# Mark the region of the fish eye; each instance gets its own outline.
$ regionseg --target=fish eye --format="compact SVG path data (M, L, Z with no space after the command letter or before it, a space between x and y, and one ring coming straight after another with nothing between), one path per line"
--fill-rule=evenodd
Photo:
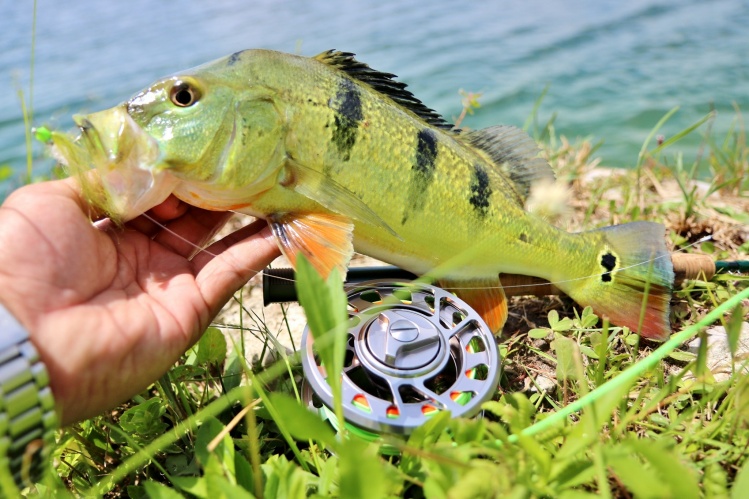
M170 99L173 104L179 107L188 107L193 105L200 99L200 94L198 90L187 82L179 81L170 89Z

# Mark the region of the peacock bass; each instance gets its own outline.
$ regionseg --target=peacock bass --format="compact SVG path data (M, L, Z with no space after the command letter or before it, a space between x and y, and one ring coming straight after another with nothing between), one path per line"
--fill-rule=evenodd
M130 100L111 109L75 118L82 132L78 143L58 146L57 154L64 162L98 170L99 204L114 218L128 221L156 205L172 193L186 203L211 210L232 210L268 220L283 252L293 262L303 253L324 276L336 267L343 272L355 250L419 274L428 274L473 306L495 331L500 331L507 317L507 304L500 280L500 273L524 274L550 280L581 305L591 305L596 312L651 339L663 340L669 336L669 304L673 272L664 241L665 228L657 223L637 222L580 233L567 233L526 212L522 206L534 182L554 176L533 140L517 127L499 125L476 131L459 131L413 96L392 74L376 71L346 52L328 51L311 58L264 50L246 50L156 82Z

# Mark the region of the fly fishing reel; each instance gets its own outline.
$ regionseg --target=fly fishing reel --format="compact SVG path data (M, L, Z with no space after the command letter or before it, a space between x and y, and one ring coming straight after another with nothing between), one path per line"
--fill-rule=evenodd
M453 417L472 416L479 412L481 404L495 394L500 374L500 356L493 334L478 314L464 302L445 290L434 286L401 282L360 283L347 290L350 318L342 377L343 414L347 423L360 429L380 433L407 435L440 411L449 411ZM324 366L316 355L312 336L306 326L302 339L302 363L308 389L304 390L307 404L336 425L332 414L333 397Z

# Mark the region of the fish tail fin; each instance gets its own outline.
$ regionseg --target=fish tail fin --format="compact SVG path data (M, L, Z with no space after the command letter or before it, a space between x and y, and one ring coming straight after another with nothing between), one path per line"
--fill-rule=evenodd
M670 334L669 308L674 275L670 252L666 249L663 225L650 222L635 222L586 232L603 242L597 258L602 273L580 281L572 280L559 286L571 297L582 306L590 305L598 315L608 317L613 324L627 327L646 338L661 341L667 340Z

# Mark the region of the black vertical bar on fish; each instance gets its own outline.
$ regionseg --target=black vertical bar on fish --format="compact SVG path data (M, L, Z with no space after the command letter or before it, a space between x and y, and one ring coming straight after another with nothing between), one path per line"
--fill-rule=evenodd
M490 179L488 173L480 164L474 165L474 170L471 181L469 201L480 218L485 218L488 214L490 203L490 198L493 190L490 184Z
M358 88L351 80L343 79L334 100L331 100L331 106L336 112L334 118L334 127L332 135L332 139L343 161L349 161L352 150L356 142L358 125L363 118L361 98Z
M434 178L438 153L438 140L436 135L432 130L425 128L418 132L416 140L417 146L409 182L409 196L410 202L404 211L400 225L405 225L411 213L422 211L424 207L428 190Z

